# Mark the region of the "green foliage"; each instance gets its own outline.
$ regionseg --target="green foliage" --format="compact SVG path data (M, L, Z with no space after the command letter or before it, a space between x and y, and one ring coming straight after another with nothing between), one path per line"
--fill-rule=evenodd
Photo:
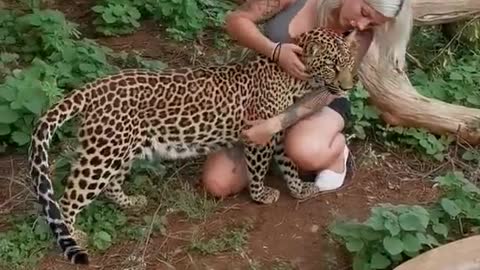
M203 240L196 236L194 237L189 249L200 253L206 255L208 254L212 255L224 252L231 251L240 251L242 247L246 245L248 238L248 232L246 227L241 227L239 228L234 228L226 229L222 230L219 236L211 238L207 240Z
M166 220L163 218L158 218L154 220L148 216L143 219L143 224L137 224L127 223L128 219L126 213L109 203L98 200L96 200L80 213L78 220L78 227L88 234L89 240L89 244L96 250L101 251L105 251L113 244L121 240L128 239L141 239L141 237L145 235L152 221L154 222L155 229L164 230Z
M480 59L480 55L473 51L471 54L465 55L461 58L446 64L441 72L432 74L428 74L419 69L415 69L410 77L417 90L423 95L451 103L462 105L469 107L480 108L480 94L477 87L480 80L480 72L477 68L478 62Z
M350 92L349 98L351 102L351 110L352 116L351 127L356 137L363 140L367 137L368 131L373 129L377 126L379 121L379 117L378 112L374 106L369 105L367 101L369 96L368 92L367 92L360 83L354 90Z
M228 1L196 0L154 0L154 9L153 18L166 26L166 31L171 34L174 39L178 40L193 39L198 33L211 26L216 27L223 25L224 17L229 10L233 9L233 4Z
M149 229L152 222L154 231L165 232L166 220L165 216L158 216L154 218L151 216L146 216L140 221L135 223L129 222L123 211L106 202L96 200L85 209L81 213L78 218L77 227L88 234L89 246L90 249L102 252L109 248L113 244L125 239L138 240L145 236ZM48 250L55 247L50 229L43 218L35 222L33 217L23 217L18 220L11 220L12 228L4 232L0 232L0 268L11 269L30 267L34 267L37 262L46 254Z
M14 23L1 25L0 32L8 33L5 40L11 39L17 46L6 46L7 53L2 54L2 67L7 71L4 81L0 86L0 109L2 113L0 119L0 142L23 146L28 143L34 121L43 113L46 108L60 99L66 90L78 86L86 81L105 74L115 69L107 61L107 50L88 40L77 40L78 34L74 24L67 22L61 12L49 10L34 10L32 13L8 17ZM22 62L25 67L12 69L8 64L14 61Z
M45 253L46 249L51 246L51 242L49 240L51 236L48 226L44 220L37 222L36 226L32 226L34 219L33 217L23 217L22 220L12 220L10 225L13 227L9 230L4 232L0 232L0 268L5 269L19 269L34 266Z
M418 151L426 154L438 160L442 160L444 158L448 145L452 142L452 138L445 136L438 136L430 133L424 129L418 128L391 127L383 124L379 117L378 110L373 106L368 104L367 100L369 96L367 91L360 84L355 90L350 93L350 98L352 106L352 119L350 126L352 132L356 138L364 140L370 135L379 136L388 145L393 146L404 145L409 146Z
M222 1L221 2L208 0L149 0L145 1L135 0L102 0L91 9L98 14L94 22L97 31L107 35L121 35L131 33L140 26L140 21L144 19L151 18L165 25L167 31L174 39L178 40L193 39L200 32L209 27L218 27L222 25L227 11L233 9L233 3Z
M480 189L464 178L460 172L453 172L436 178L435 181L444 194L437 203L427 208L417 206L382 204L376 207L372 208L370 217L364 222L350 221L338 222L332 225L331 231L335 236L339 237L349 251L354 254L353 270L390 269L407 259L415 256L444 242L461 237L467 230L471 232L475 231L480 223Z
M97 31L105 35L109 36L127 34L134 32L140 25L141 13L134 4L133 1L104 0L92 8L93 11L99 15L94 21Z
M0 55L0 69L4 75L3 81L0 85L0 144L13 144L19 146L27 146L34 122L47 108L59 100L72 89L79 87L89 81L118 70L117 66L113 65L109 59L115 56L110 49L100 46L94 41L87 39L79 39L79 35L76 25L66 20L61 12L50 10L40 10L34 9L32 13L18 14L11 11L0 11L3 23L0 27L0 46L5 52ZM143 59L137 55L133 56L127 54L124 58L120 57L123 62L134 62L137 66L160 69L165 67L162 62ZM59 129L58 136L70 135L71 126L67 125Z

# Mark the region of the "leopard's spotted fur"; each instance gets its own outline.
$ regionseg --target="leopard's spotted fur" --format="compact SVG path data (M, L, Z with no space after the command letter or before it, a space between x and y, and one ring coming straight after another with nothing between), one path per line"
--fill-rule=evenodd
M258 118L267 119L281 112L297 98L307 93L311 88L309 82L298 80L290 76L275 63L260 56L254 60L244 64L235 64L213 67L182 68L157 72L138 70L126 70L114 75L98 79L71 93L42 116L34 131L30 148L30 172L40 204L59 245L68 259L74 263L88 264L88 254L78 245L73 225L77 214L102 192L122 208L143 207L146 203L145 196L126 196L121 187L134 158L148 158L155 154L174 159L206 154L224 147L230 147L238 141L246 115L254 115ZM304 60L310 74L315 78L320 78L329 83L349 82L351 72L354 66L354 59L349 44L343 36L329 30L319 28L303 34L296 42L305 49ZM250 193L253 200L262 203L273 203L279 198L279 191L264 185L263 180L270 158L274 156L283 172L292 195L297 198L305 198L319 192L315 185L300 181L295 164L284 155L279 134L265 147L245 146L246 158L250 180ZM49 178L48 147L55 130L66 121L76 115L82 117L78 137L80 144L77 150L79 157L72 167L65 191L59 205L54 199L52 184Z

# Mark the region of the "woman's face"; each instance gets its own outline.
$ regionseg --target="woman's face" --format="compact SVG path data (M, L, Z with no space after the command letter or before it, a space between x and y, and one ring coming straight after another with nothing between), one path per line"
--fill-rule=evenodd
M380 25L386 23L390 18L384 16L380 13L374 9L364 0L344 0L339 12L339 24L346 29L356 28L361 31L369 29L372 27Z

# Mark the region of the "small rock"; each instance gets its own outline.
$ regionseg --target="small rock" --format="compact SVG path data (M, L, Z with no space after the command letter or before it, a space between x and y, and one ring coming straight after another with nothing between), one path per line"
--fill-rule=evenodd
M311 230L312 233L317 233L319 229L319 226L317 225L312 225Z

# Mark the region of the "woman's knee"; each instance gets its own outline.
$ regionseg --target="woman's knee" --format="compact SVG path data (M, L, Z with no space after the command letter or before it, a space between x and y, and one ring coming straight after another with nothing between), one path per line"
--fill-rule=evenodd
M245 175L245 168L243 160L243 156L241 161L234 160L235 158L231 152L229 153L230 150L225 150L210 155L205 162L202 174L202 183L204 188L211 194L216 197L226 197L239 192L246 186L247 182Z
M285 142L285 150L287 155L303 170L313 171L325 168L329 166L341 152L345 145L345 136L339 132L328 134L326 134L325 130L313 129L304 128L306 129L300 129L287 135Z

